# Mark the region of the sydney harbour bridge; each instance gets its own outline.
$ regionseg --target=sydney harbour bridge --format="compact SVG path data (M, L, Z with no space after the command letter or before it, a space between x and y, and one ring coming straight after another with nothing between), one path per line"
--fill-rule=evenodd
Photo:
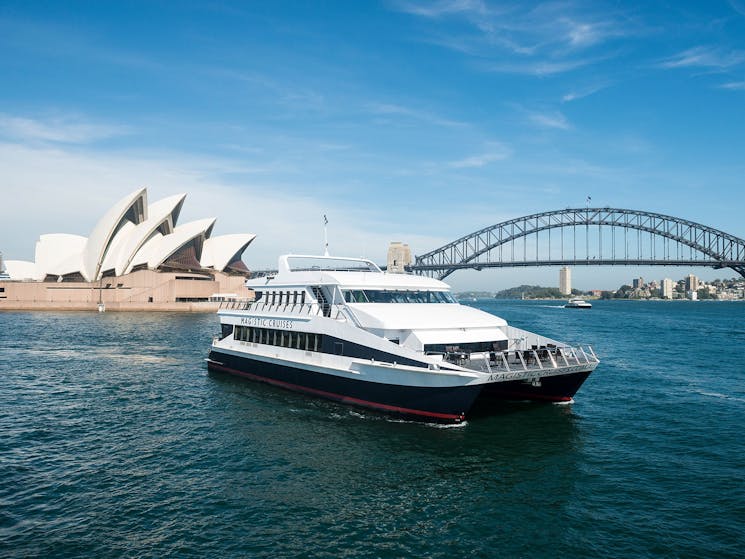
M711 227L683 219L656 213L626 209L586 207L543 212L513 219L481 229L417 257L407 271L443 279L459 269L480 269L501 267L607 265L660 266L702 266L714 268L730 268L745 278L745 240Z

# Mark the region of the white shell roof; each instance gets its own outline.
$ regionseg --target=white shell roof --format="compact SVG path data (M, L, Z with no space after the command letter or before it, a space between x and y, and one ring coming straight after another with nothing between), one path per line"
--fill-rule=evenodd
M79 273L88 281L96 281L104 271L114 270L117 276L131 272L134 266L145 264L152 269L156 269L183 246L202 235L202 254L195 254L200 260L200 265L222 271L236 258L240 256L256 236L252 234L225 235L209 239L216 218L204 219L177 226L177 221L186 197L184 193L173 195L147 206L147 192L144 187L127 195L110 208L97 223L88 238L77 235L63 234L42 234L36 244L35 262L12 260L6 261L8 273L13 279L30 279L41 280L48 275L60 276Z
M138 226L128 221L120 229L111 241L103 262L100 268L100 272L102 273L115 268L117 260L128 240L134 231Z
M38 268L34 262L18 260L4 260L5 270L11 280L39 280L43 279L45 274L39 272Z
M176 252L184 245L198 236L202 235L206 238L210 236L211 230L217 218L207 218L201 220L193 221L175 228L173 233L169 235L161 236L158 242L153 246L148 258L148 267L152 269L158 268L169 257Z
M236 255L239 257L250 243L255 239L256 235L252 234L230 234L220 236L212 237L206 240L204 244L200 264L206 268L212 268L219 271L223 271Z
M57 275L63 275L79 271L82 266L82 254L88 238L82 236L69 234L44 234L37 240L35 251L35 263L43 278L46 274Z
M163 235L157 232L148 239L138 251L132 259L130 264L126 270L130 272L132 268L142 265L147 265L150 259L151 253L155 252L163 236Z
M133 265L133 261L137 253L159 228L164 225L167 232L172 232L176 225L176 221L186 196L185 192L155 202L148 207L147 219L137 225L127 237L126 242L118 253L115 268L116 274L120 275L130 272Z
M147 195L146 188L142 188L129 194L120 200L113 206L108 211L98 222L89 236L83 256L83 268L80 273L89 281L97 279L107 250L117 227L128 211L140 201L145 209L147 205Z

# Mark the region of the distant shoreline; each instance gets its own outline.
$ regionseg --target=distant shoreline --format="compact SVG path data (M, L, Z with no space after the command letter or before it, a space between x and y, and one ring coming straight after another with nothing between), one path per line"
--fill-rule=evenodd
M215 313L219 308L220 302L193 302L149 303L109 302L105 304L105 312L171 312L194 313ZM11 312L26 312L30 311L53 312L63 311L80 312L98 312L98 303L55 302L41 301L36 302L0 301L0 312L6 311Z

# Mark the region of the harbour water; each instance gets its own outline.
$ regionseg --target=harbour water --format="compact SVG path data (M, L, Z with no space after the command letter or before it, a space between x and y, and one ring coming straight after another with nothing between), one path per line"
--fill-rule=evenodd
M745 312L744 303L597 301L589 312L563 309L559 303L528 301L481 301L469 303L505 317L511 323L567 342L591 343L603 361L570 405L508 404L497 416L448 427L405 422L241 380L207 374L204 359L218 320L212 315L124 313L0 313L0 556L5 557L704 557L743 557L745 550Z

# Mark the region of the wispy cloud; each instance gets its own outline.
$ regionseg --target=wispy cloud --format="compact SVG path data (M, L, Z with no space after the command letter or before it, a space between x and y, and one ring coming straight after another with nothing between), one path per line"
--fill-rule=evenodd
M75 116L56 116L46 119L37 119L10 115L0 113L0 136L17 140L74 144L85 144L113 137L131 133L132 129L128 126L91 122Z
M327 197L321 202L310 187L300 188L271 178L231 181L224 177L224 169L240 171L240 164L232 160L185 153L105 153L68 146L29 146L0 142L0 166L3 170L3 186L15 194L0 204L0 232L14 232L5 238L3 250L7 258L32 259L34 242L40 234L58 232L88 235L98 217L124 194L140 186L148 186L151 201L179 192L188 192L187 200L180 218L181 223L211 215L218 217L215 234L245 232L256 233L258 237L243 257L250 267L256 269L274 267L278 254L294 251L306 253L321 252L323 245L322 215L327 214L330 220L329 235L331 248L336 254L368 256L380 262L384 261L388 243L395 239L404 239L420 250L438 246L445 240L441 237L430 237L412 228L410 219L396 223L387 211L344 201L342 197Z
M542 3L527 9L521 5L494 5L475 0L450 0L431 3L415 2L408 0L393 5L400 11L428 19L434 28L424 40L479 58L485 70L546 76L570 71L598 60L597 53L592 57L582 53L615 39L635 33L631 18L622 18L617 14L581 8L571 3L555 2ZM467 25L447 26L452 20Z
M533 124L539 127L566 130L570 129L571 125L565 116L561 113L557 111L547 113L543 112L533 112L528 115L529 121Z
M562 102L567 103L588 97L610 86L609 82L604 82L582 88L576 88L562 96Z
M745 51L739 50L726 50L719 48L699 46L685 50L674 55L659 62L658 66L667 69L672 69L692 67L698 67L716 69L726 69L731 68L745 62Z
M732 9L740 15L745 17L745 4L739 1L735 0L728 0L728 3Z
M577 59L554 60L529 60L517 62L513 61L486 65L486 69L493 72L531 75L539 77L543 77L566 73L595 63L599 59L587 58L575 58Z
M508 159L513 154L510 148L498 142L490 142L485 146L485 150L481 153L448 163L448 167L456 169L475 168L483 167L497 161Z
M739 81L737 82L730 82L722 84L718 86L721 90L722 89L741 91L745 91L745 81Z
M154 59L150 53L124 49L109 45L110 38L98 29L84 25L82 19L73 26L60 23L53 23L0 17L0 44L19 51L40 54L54 59L67 58L97 62L124 67L150 71L158 71L163 69L161 63Z
M433 113L396 104L384 103L371 103L366 106L367 110L375 115L392 116L397 116L420 121L434 125L446 127L467 127L467 123L441 117Z
M481 0L438 0L440 1L422 3L422 2L403 1L397 4L397 8L401 11L429 18L437 18L448 15L459 14L467 14L486 15L489 11L485 3Z

